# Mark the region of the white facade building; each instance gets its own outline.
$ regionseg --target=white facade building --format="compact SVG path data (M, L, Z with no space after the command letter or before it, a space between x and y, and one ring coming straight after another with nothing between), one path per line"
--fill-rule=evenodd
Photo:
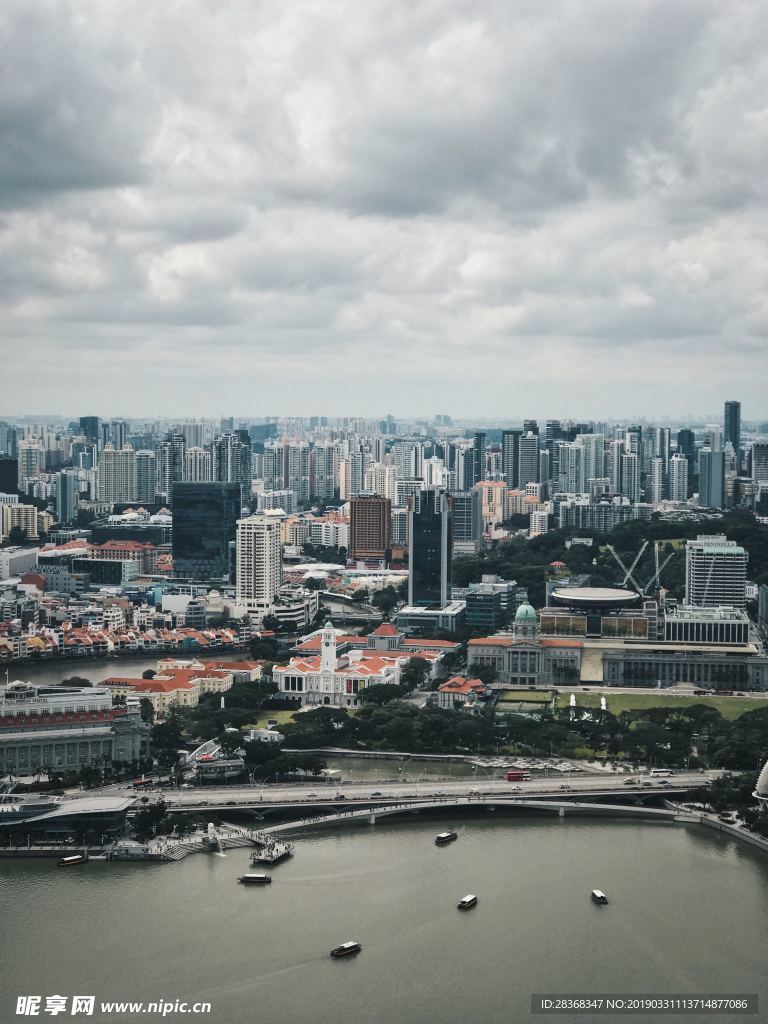
M260 620L272 611L277 593L282 583L282 551L280 539L280 520L270 517L257 515L237 521L237 572L236 595L237 603L245 608L248 613Z

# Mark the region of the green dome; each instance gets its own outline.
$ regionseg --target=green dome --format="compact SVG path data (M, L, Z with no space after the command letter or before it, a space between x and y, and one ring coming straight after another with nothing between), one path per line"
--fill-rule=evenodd
M537 616L533 607L529 603L524 603L519 606L515 615L515 622L521 623L526 622L537 623Z

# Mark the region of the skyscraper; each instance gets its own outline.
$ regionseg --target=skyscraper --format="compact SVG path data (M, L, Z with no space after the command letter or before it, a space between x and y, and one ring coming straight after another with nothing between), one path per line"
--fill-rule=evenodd
M518 482L519 440L523 432L518 429L502 430L501 443L502 472L510 489L517 488Z
M136 501L151 505L155 500L157 477L155 451L146 449L136 451L136 470L137 478Z
M172 486L173 511L172 544L174 571L175 576L203 579L228 577L230 544L236 540L236 527L240 512L240 489L238 484L223 482L175 482Z
M420 512L411 508L409 514L410 559L409 564L409 587L408 602L410 606L444 607L448 604L451 594L451 571L453 536L451 499L445 493L435 488L422 493Z
M390 499L375 495L360 495L350 498L350 553L353 560L385 560L390 546L391 504Z
M680 502L685 502L688 496L688 465L687 458L679 452L671 457L669 462L668 483L669 498L673 501Z
M699 450L699 504L703 507L720 508L724 507L724 453L706 446Z
M15 494L18 488L19 476L19 465L17 459L0 456L0 493Z
M519 441L517 489L524 489L527 484L533 482L538 482L539 472L539 439L538 434L530 430L520 436Z
M482 497L479 489L473 488L469 490L456 491L451 494L453 517L453 549L456 554L475 554L481 549L483 541Z
M486 432L479 431L474 434L473 455L473 483L476 483L485 478L486 468Z
M273 610L276 596L282 582L282 549L280 539L280 522L270 517L258 515L237 520L237 569L236 596L237 602L245 607L248 613L260 622Z
M56 517L59 523L70 523L75 519L77 506L78 490L74 470L68 469L56 474Z
M95 416L84 416L79 418L80 430L81 434L93 443L98 443L100 439L99 432L99 418Z
M738 460L741 447L741 402L732 400L724 403L724 442L730 441L736 454Z
M709 607L728 606L744 609L746 602L746 579L748 556L744 548L722 535L700 536L695 540L689 540L686 544L686 604Z
M109 443L100 454L98 466L98 493L100 501L112 504L130 502L135 502L137 493L137 472L136 453L130 445L118 450Z

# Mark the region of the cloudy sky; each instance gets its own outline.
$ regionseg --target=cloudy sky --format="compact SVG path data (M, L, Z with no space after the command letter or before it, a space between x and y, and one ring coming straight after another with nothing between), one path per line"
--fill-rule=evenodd
M503 416L670 416L718 411L724 398L741 398L745 417L768 417L768 216L768 6L761 0L498 0L242 0L2 0L0 27L0 415L45 412L152 415L361 414Z

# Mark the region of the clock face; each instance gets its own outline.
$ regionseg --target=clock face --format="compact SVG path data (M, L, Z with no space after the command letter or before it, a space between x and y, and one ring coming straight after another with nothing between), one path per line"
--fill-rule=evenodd
M325 641L325 648L330 647L330 641Z

